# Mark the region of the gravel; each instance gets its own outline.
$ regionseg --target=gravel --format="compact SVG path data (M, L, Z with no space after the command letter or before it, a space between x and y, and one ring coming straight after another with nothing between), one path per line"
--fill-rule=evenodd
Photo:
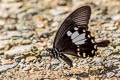
M93 0L88 1L80 0L63 0L59 1L55 0L28 0L30 1L22 0L0 0L0 79L3 80L15 80L13 79L20 80L102 80L100 79L107 80L119 80L120 78L120 54L119 56L120 48L120 9L119 0L115 0L111 1L107 0L97 0L99 1ZM69 56L73 61L73 67L71 68L63 61L61 59L59 60L52 58L50 56L44 49L52 47L55 35L59 27L66 17L74 10L79 7L84 5L88 5L91 6L92 10L91 17L89 24L89 30L95 37L97 42L108 39L110 43L108 47L99 47L96 55L92 58L79 58L71 56Z

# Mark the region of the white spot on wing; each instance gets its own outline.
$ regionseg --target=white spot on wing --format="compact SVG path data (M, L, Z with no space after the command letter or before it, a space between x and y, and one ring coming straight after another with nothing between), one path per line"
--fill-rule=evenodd
M91 53L94 54L94 50L92 50Z
M74 42L85 39L85 33L82 34L78 36L74 39L73 40L72 42Z
M78 56L80 56L80 52L77 52Z
M73 39L79 35L78 31L77 31L72 34L71 39Z
M84 32L85 32L84 28L83 31Z
M78 30L77 26L76 28L75 26L74 30Z
M91 42L94 43L96 42L92 39Z
M80 48L77 48L77 51L80 51Z
M95 50L97 47L97 45L94 45Z
M88 38L90 38L90 35L88 33Z
M73 35L72 34L72 32L68 31L67 34L69 36Z

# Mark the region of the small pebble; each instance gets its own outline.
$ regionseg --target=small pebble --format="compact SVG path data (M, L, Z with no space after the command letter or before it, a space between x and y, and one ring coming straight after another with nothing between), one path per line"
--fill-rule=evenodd
M47 70L49 70L51 68L51 64L47 64L46 69Z
M70 80L79 80L75 78L74 78L70 78Z
M50 13L55 16L60 15L66 13L66 11L60 10L51 10Z
M4 53L6 56L7 57L12 57L16 55L24 54L26 52L30 51L32 47L32 45L26 45L24 46L19 46L9 50Z
M103 62L103 58L99 57L95 57L93 60L94 63L96 63L96 65L101 65Z
M108 78L110 78L114 76L116 74L112 72L108 72L107 75Z
M32 62L37 59L36 58L35 56L34 56L30 56L26 58L25 62Z

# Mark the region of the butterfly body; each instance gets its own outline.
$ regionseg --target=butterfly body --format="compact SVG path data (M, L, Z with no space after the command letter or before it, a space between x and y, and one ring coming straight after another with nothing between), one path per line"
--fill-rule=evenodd
M72 64L72 60L70 59L65 55L63 54L67 54L79 57L92 57L96 54L97 48L97 44L94 37L91 36L90 31L88 31L88 25L90 17L91 12L91 8L88 6L84 6L82 7L81 7L77 9L68 16L64 21L57 32L56 36L55 37L53 45L53 49L47 49L48 52L53 55L53 57L57 58L61 58L62 59L71 67L73 66Z
M73 67L72 62L70 59L61 52L60 52L56 49L52 48L54 49L50 48L45 49L50 53L48 54L52 54L53 57L57 59L60 57L62 59L67 62L67 64L71 67Z

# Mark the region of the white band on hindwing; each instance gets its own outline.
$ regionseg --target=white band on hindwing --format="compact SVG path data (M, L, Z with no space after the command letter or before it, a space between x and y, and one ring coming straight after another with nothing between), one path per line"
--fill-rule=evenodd
M70 37L71 41L72 39L72 43L74 43L77 47L76 51L77 51L78 56L83 55L81 56L85 57L87 56L85 55L90 56L86 54L85 51L81 52L81 47L80 46L85 44L85 43L90 41L88 40L92 41L90 43L91 47L95 48L92 50L90 50L90 53L94 55L96 53L97 45L94 43L96 43L94 39L94 38L91 37L90 32L85 30L86 29L80 29L83 31L79 33L78 29L79 31L79 29L75 27L74 30L75 31L69 31L67 32L67 36ZM89 45L89 44L88 43L88 45ZM86 44L86 46L87 46L87 45ZM87 47L87 49L88 49L88 48Z
M86 32L83 28L83 33L81 35L78 31L78 27L76 27L74 28L75 32L71 33L73 32L69 31L67 32L67 36L69 36L74 44L77 46L77 53L80 57L80 45L84 44L86 40L86 36L85 38L86 34L85 32Z
M73 32L69 31L67 32L67 36L71 37L72 42L76 45L80 45L84 44L86 40L85 37L86 34L85 33L79 34L79 33L76 29L76 31L72 33Z

